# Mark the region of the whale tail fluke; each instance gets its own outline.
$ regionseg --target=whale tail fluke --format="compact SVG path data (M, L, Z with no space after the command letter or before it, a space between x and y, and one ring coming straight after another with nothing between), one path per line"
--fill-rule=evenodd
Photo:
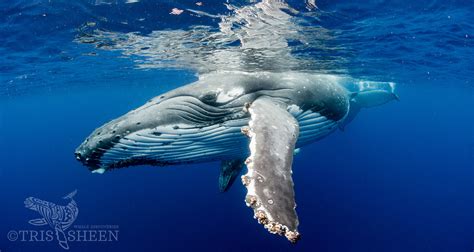
M69 249L69 245L68 245L66 236L63 229L59 223L58 222L55 226L56 236L59 244L63 249L67 250Z
M73 198L77 193L77 189L67 195L62 198L64 199L73 199Z

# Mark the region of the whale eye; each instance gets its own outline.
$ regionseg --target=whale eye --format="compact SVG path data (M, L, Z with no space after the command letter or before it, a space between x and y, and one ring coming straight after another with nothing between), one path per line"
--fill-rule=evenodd
M217 98L218 94L218 93L213 91L206 93L202 95L201 95L199 99L204 103L210 105L215 105L216 103Z

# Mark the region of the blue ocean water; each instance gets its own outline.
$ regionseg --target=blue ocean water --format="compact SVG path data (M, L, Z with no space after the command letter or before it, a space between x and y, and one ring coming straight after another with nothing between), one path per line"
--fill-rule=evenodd
M258 1L164 1L127 1L111 0L83 1L5 0L0 5L0 251L62 251L56 240L44 241L31 237L31 231L51 230L48 226L33 226L27 221L39 218L38 213L24 207L24 200L31 196L65 206L70 200L61 198L77 189L76 201L79 211L75 225L112 225L101 229L119 230L119 239L107 241L69 241L70 251L268 251L472 251L474 247L474 96L474 4L470 1L365 1L358 3L347 1L288 1L264 1L279 7L275 13L258 6ZM347 75L360 79L396 82L400 101L362 111L348 127L306 147L295 157L293 173L302 239L294 246L283 238L268 234L252 217L253 213L244 203L245 189L237 182L226 194L218 191L218 162L160 167L143 166L117 170L102 175L92 174L74 158L74 150L95 128L141 105L154 96L196 80L200 74L221 69L248 71L297 71ZM12 239L12 231L20 235L22 230L29 233L25 239ZM170 14L173 8L184 11L178 15Z

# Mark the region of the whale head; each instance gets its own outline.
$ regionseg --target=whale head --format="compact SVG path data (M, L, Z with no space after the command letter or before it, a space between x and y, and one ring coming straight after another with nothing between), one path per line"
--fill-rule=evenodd
M25 199L24 203L26 208L36 211L38 211L41 206L46 206L52 203L50 203L46 201L41 200L37 198L31 197L29 197Z
M204 157L206 153L213 154L221 154L228 149L230 142L222 141L214 146L208 145L193 145L197 139L203 140L214 137L221 133L236 136L235 131L240 131L240 125L238 127L226 126L226 122L233 119L245 118L246 114L242 109L246 101L252 100L253 95L246 95L242 87L216 87L212 85L204 85L197 83L176 89L163 95L155 97L142 106L129 112L124 115L105 124L91 133L75 151L76 159L82 163L95 173L100 173L113 168L120 168L135 165L164 165L174 163L182 163L197 158L199 153ZM188 153L182 153L187 147Z

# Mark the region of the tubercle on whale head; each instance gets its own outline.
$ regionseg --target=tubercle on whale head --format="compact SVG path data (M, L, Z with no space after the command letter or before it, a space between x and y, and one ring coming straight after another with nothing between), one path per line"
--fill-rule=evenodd
M148 103L137 109L133 110L122 116L107 123L93 131L80 145L75 151L75 158L85 166L93 173L101 174L110 169L113 168L117 168L117 165L113 167L109 164L105 164L102 162L102 158L105 153L130 134L139 130L159 124L162 116L158 107ZM147 118L146 114L151 115Z
M75 158L84 165L93 173L103 174L107 169L106 167L102 167L100 164L99 155L99 153L92 150L88 150L84 148L81 147L84 145L82 145L76 149L75 154Z

